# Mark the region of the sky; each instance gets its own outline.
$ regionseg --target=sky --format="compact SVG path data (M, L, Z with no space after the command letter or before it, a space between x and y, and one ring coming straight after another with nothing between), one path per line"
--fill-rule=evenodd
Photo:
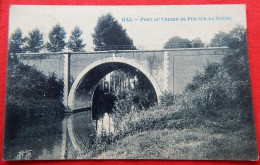
M132 38L135 46L140 49L161 49L166 42L172 37L177 36L191 40L199 37L204 42L208 44L218 31L228 32L238 25L243 25L246 29L246 12L245 5L178 5L156 6L47 6L25 5L14 5L10 7L9 26L9 36L19 27L22 31L24 36L28 36L29 31L38 28L44 35L45 42L48 42L48 35L53 26L59 23L67 31L66 40L68 40L71 33L75 26L78 26L83 32L82 38L83 38L86 45L86 50L91 51L94 47L92 37L98 18L110 12L127 31L130 38ZM123 21L126 18L133 20L129 22Z

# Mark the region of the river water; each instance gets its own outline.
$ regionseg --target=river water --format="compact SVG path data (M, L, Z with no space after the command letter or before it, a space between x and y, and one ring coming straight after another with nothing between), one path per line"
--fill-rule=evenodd
M115 132L114 125L114 118L112 113L104 112L94 116L92 116L92 110L85 111L71 114L67 114L53 117L37 117L27 121L21 124L17 132L16 136L9 138L5 144L4 151L4 158L7 160L20 160L43 159L75 159L82 155L83 155L90 151L95 147L96 143L97 136L107 135L111 134Z

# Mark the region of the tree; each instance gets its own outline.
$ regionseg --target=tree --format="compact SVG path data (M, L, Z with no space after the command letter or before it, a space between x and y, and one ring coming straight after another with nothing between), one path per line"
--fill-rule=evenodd
M66 34L65 30L64 29L61 25L57 24L58 25L55 25L52 29L49 34L49 38L50 42L47 43L47 49L51 52L58 52L63 50L66 44L65 42Z
M228 38L227 34L224 32L220 31L217 35L216 33L214 37L211 41L210 44L211 47L218 47L227 46L227 42Z
M41 33L39 29L35 29L30 32L29 33L29 37L26 43L28 44L25 47L26 50L30 52L38 52L44 48L43 33Z
M26 40L27 40L26 36L24 39L22 36L22 32L20 28L17 28L11 36L9 40L9 53L19 53L23 51L23 46Z
M246 30L245 28L241 26L237 26L227 34L227 44L233 51L234 55L230 56L225 56L223 59L223 63L225 67L231 78L235 81L236 81L237 87L237 94L238 98L237 101L239 104L243 104L245 107L252 106L251 100L252 100L251 88L250 77L249 61L248 54L247 35Z
M225 45L229 47L232 49L237 49L247 51L247 36L246 29L244 27L240 26L237 26L226 35L226 40L224 41L228 44Z
M191 48L192 46L191 42L190 40L181 38L177 36L171 38L165 43L163 48L165 49L178 48Z
M58 98L62 95L63 87L63 82L57 78L57 77L54 72L48 76L46 83L46 88L45 90L49 92L46 93L46 97L56 99L54 98Z
M193 49L194 48L204 47L205 44L202 42L200 38L196 38L191 41Z
M83 51L85 46L87 45L85 44L83 44L83 39L80 38L82 34L82 32L80 28L79 27L75 27L71 34L69 41L68 40L67 46L70 50L74 52L78 52Z
M95 50L113 50L132 49L136 49L134 48L132 39L129 37L126 31L110 13L107 14L100 17L99 18L97 24L94 30L94 34L92 34L93 40L93 42L95 46Z

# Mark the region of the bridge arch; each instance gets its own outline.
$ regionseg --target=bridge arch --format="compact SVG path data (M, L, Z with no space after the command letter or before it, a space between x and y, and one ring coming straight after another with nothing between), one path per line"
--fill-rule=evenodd
M92 105L92 98L96 87L99 81L107 74L122 67L127 66L133 67L143 73L150 82L154 89L156 94L157 99L159 102L159 96L161 96L161 91L160 87L155 79L151 73L145 68L140 64L133 60L120 57L109 57L111 58L107 58L96 61L90 65L85 68L77 77L73 83L70 90L68 98L68 108L71 110L79 109L89 107L93 106ZM83 91L84 95L80 93L80 88L84 88L88 90Z

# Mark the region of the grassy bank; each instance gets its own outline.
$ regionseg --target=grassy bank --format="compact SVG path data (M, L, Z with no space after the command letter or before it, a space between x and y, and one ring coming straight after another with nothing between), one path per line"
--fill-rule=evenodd
M166 129L162 130L146 131L130 136L120 140L106 149L108 150L94 158L101 159L169 159L214 159L223 160L221 159L230 160L241 160L248 159L257 160L256 153L251 150L255 148L255 143L247 139L249 139L246 131L241 131L233 132L225 134L221 133L214 133L202 127L195 129L172 130Z
M123 118L123 119L118 132L111 137L112 144L103 143L103 145L99 144L98 147L78 158L82 158L111 159L204 159L249 160L247 159L255 160L257 155L254 126L245 124L235 127L232 124L233 120L226 118L213 121L210 119L200 119L186 110L179 111L175 110L171 107L164 108L160 107L155 108L130 114L129 114ZM230 109L226 109L225 111L230 111Z

